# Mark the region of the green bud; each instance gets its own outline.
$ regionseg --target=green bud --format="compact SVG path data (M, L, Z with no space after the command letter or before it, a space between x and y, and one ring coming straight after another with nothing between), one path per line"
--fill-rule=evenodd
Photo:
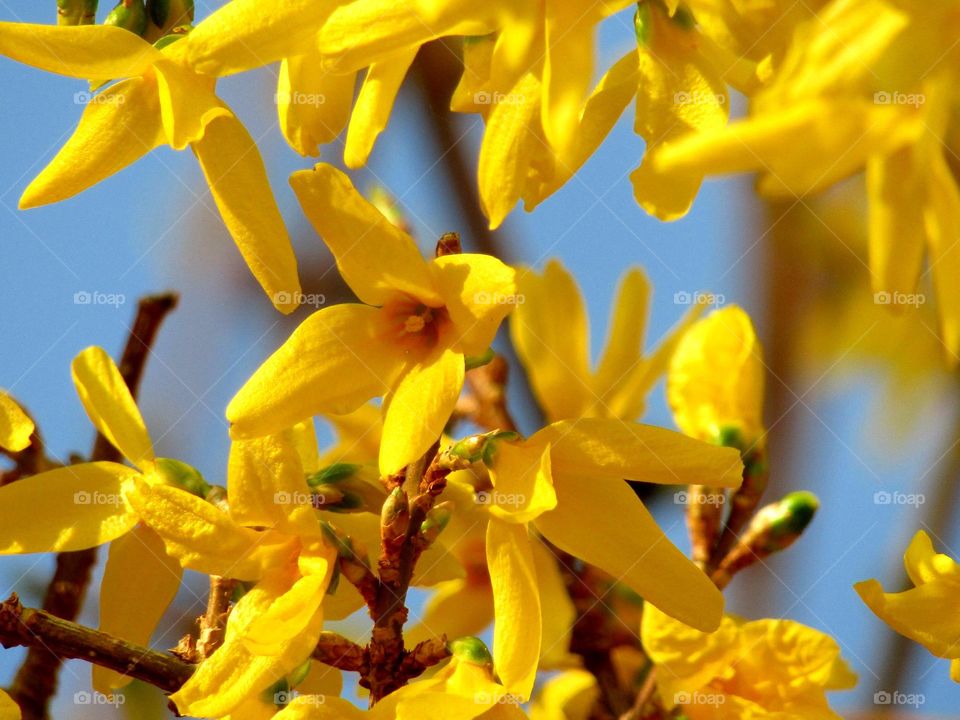
M469 436L454 444L447 452L451 456L472 463L482 460L485 464L490 465L493 459L496 449L496 443L503 441L514 441L520 438L518 433L511 431L495 431L488 433Z
M325 595L334 595L338 589L341 575L339 563L334 563L331 574L331 578L326 591Z
M121 0L113 9L105 19L104 24L117 26L130 31L139 36L143 36L147 27L147 13L142 0Z
M681 5L679 5L672 17L672 21L685 30L693 30L696 26L696 21L690 10Z
M787 536L798 536L803 532L812 520L819 506L818 498L814 494L807 491L798 491L789 494L770 507L776 509L776 517L772 513L770 518L772 534L778 537Z
M484 642L478 638L470 636L459 638L449 642L447 646L453 656L461 660L478 665L492 665L493 661L492 654Z
M211 491L211 487L197 469L181 461L170 458L159 458L155 461L158 472L166 484L178 487L202 498L206 498Z
M488 348L482 355L474 356L467 356L465 359L465 370L471 370L487 365L495 356L495 352L492 348Z
M422 537L428 544L434 542L439 535L446 527L452 515L453 504L449 501L444 501L434 506L427 514L425 519L422 524L419 532Z
M637 8L634 19L634 26L637 42L639 46L645 46L649 45L653 30L650 4L647 2L639 2Z
M398 538L406 532L409 519L409 505L408 498L402 487L398 486L387 496L381 511L381 529L384 537Z
M309 673L311 666L311 659L308 659L290 673L287 678L289 687L296 687L304 681Z
M361 465L352 463L335 463L326 467L307 477L307 484L313 487L321 485L329 485L341 482L349 478L353 475L360 469Z
M742 432L740 426L731 425L720 427L717 432L715 444L726 447L735 448L743 452L745 448L745 444Z
M184 37L193 29L192 25L188 24L175 27L168 33L157 39L153 44L156 49L162 50L177 41Z
M147 9L151 22L163 31L167 31L174 26L192 23L194 19L194 0L147 0Z
M98 6L98 0L57 0L57 13L58 25L63 26L89 25L95 23L95 18Z

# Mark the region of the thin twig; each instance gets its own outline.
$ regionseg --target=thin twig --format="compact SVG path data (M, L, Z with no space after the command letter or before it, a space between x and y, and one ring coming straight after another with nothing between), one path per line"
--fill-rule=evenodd
M19 647L41 648L60 661L67 659L82 659L151 684L169 694L178 690L194 672L194 666L169 655L152 650L54 616L46 611L23 607L15 592L0 605L0 643L4 648Z
M199 637L196 646L199 661L208 657L223 643L232 595L237 583L232 579L215 576L211 576L207 607L205 615L201 618Z
M9 692L21 709L23 720L44 720L48 715L49 702L56 692L61 659L42 645L33 645L16 675ZM86 550L58 553L55 572L48 586L43 603L43 610L52 615L67 620L74 620L79 614L97 555L96 547ZM177 295L170 293L142 298L118 367L132 395L136 397L145 364L157 332L164 318L177 304ZM119 453L106 438L98 434L91 453L91 460L120 461Z

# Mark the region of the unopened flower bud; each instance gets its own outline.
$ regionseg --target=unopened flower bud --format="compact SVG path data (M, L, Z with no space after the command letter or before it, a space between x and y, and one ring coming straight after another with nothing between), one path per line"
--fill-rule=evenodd
M452 655L457 659L479 665L493 665L493 660L492 655L486 644L478 638L469 636L456 639L448 643L448 647Z
M139 36L144 36L147 26L147 12L142 0L121 0L111 11L105 20L103 24L116 26L130 31Z
M87 25L94 24L98 5L98 0L57 0L58 14L57 12L58 25L64 26Z
M462 243L459 233L455 232L448 232L443 234L437 243L435 253L437 257L462 253Z
M149 20L148 39L153 40L165 35L178 26L191 24L194 19L194 0L147 0L146 7Z
M329 485L338 483L348 479L360 469L361 465L352 463L335 463L321 469L315 473L307 477L307 484L313 487L321 485Z
M396 487L388 496L383 505L381 512L381 539L386 544L392 544L405 536L409 521L409 503L408 498L402 487Z
M156 463L157 472L165 483L177 487L205 499L211 491L211 487L197 469L181 461L170 458L157 458Z
M453 504L449 501L444 501L436 505L428 512L419 532L423 540L427 545L432 544L447 525L452 515Z

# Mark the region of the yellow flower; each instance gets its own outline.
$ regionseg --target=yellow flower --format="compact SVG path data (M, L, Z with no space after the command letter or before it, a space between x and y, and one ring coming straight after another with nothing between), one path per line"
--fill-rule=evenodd
M692 720L732 720L742 718L768 718L780 720L822 720L840 717L830 710L826 697L826 691L849 689L856 684L856 677L841 657L837 643L825 634L793 621L766 619L749 621L725 615L717 632L706 634L688 627L648 605L644 610L641 628L642 646L655 665L661 698L668 709L678 707Z
M297 698L274 716L275 720L421 720L425 718L442 718L446 720L524 720L526 716L518 705L518 699L496 680L494 664L489 652L480 640L471 637L459 639L450 644L454 655L447 664L431 677L408 684L388 695L367 711L363 711L342 698L326 696L321 703L309 696Z
M0 690L0 720L21 720L21 713L19 707L6 692Z
M4 391L0 389L0 447L13 452L20 452L30 445L30 437L35 428L33 422L11 396Z
M384 426L379 461L383 474L393 473L422 455L442 432L462 388L465 355L480 355L487 349L503 317L511 310L514 291L514 271L493 257L478 254L448 255L425 262L413 241L359 195L343 172L321 163L314 170L295 173L290 180L310 220L333 253L343 277L364 304L344 304L319 310L309 317L257 371L226 408L235 438L253 437L279 431L317 413L347 413L374 397L383 395Z
M762 440L764 432L762 417L764 370L761 348L748 315L739 306L728 306L712 313L692 326L678 343L670 364L667 386L667 395L677 425L685 434L710 442L717 442L724 431L736 430L747 447Z
M599 693L595 676L586 670L575 669L563 672L547 680L543 685L531 707L530 716L531 720L588 720L593 712Z
M163 544L153 531L140 523L142 515L126 501L125 494L137 481L153 485L167 483L163 459L156 459L144 422L117 367L102 348L90 347L80 353L72 363L73 380L86 412L97 429L135 468L112 462L96 462L71 465L35 475L0 488L0 554L74 551L111 543L100 591L100 630L145 646L179 586L180 567L163 552ZM94 686L105 695L130 679L95 665ZM26 515L23 508L34 509Z
M699 306L646 356L642 350L651 289L648 280L640 269L632 269L623 276L614 304L607 343L595 372L590 369L590 331L582 297L571 274L557 260L551 260L540 275L529 269L518 274L518 304L510 320L511 337L529 377L538 401L549 421L587 417L618 418L631 421L643 415L646 396L663 373L684 328L699 312Z
M951 679L960 683L960 625L958 621L960 605L960 566L949 556L935 552L930 538L925 531L917 531L904 556L905 569L914 587L899 593L885 593L878 580L869 580L858 583L854 586L861 598L875 614L897 632L919 643L935 656L951 659Z
M158 146L167 145L178 151L190 146L197 157L223 219L251 271L279 311L290 312L296 308L300 289L295 259L283 220L276 205L257 146L241 123L214 93L215 78L199 75L187 59L191 39L177 39L159 49L127 30L108 25L60 26L0 23L0 52L23 63L58 74L104 82L126 77L93 96L82 94L88 102L76 131L50 163L29 185L21 199L20 208L30 208L69 198L124 168ZM194 30L204 36L227 31L212 16Z
M188 569L257 583L236 605L230 615L224 644L205 660L190 679L172 698L184 715L219 716L229 713L300 666L313 653L324 618L322 605L334 570L336 552L324 539L322 527L312 505L300 457L291 430L277 435L233 443L228 472L229 515L194 495L176 488L139 483L127 494L130 503L163 540L167 551Z

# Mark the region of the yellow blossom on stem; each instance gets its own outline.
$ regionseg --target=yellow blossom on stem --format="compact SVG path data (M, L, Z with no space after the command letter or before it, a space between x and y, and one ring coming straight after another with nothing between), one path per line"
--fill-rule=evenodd
M522 299L510 318L511 337L529 377L538 401L550 421L583 417L606 417L633 421L643 414L647 395L664 371L683 330L701 312L699 305L648 354L643 354L643 344L651 291L649 282L641 269L632 269L624 274L614 301L607 342L595 371L591 370L589 361L590 333L583 299L573 277L559 261L551 260L541 274L529 269L518 271L518 297Z
M441 434L463 386L465 355L481 355L490 344L503 317L511 310L514 291L514 271L493 257L479 254L448 255L425 262L411 237L394 226L355 190L347 177L330 165L319 164L312 170L295 173L290 180L307 215L332 252L343 277L364 304L344 304L318 310L259 368L226 408L234 438L254 437L281 430L317 413L350 413L372 397L383 396L383 437L379 457L381 473L390 474L420 457Z
M954 682L960 682L960 625L957 620L960 606L960 565L947 555L936 553L929 535L923 531L918 531L904 554L904 563L908 576L914 587L899 593L886 593L877 580L869 580L858 583L854 586L861 598L876 615L897 632L921 644L934 656L951 659L950 674Z
M89 98L77 129L46 168L29 184L20 201L20 208L31 208L69 198L130 165L161 144L180 151L189 146L196 154L222 218L254 276L279 310L291 313L300 289L295 259L283 220L275 202L256 143L233 113L214 93L215 77L200 75L188 60L190 35L157 47L128 31L112 25L50 26L0 22L0 53L20 62L57 74L104 83L120 79ZM194 32L218 34L227 30L212 16L198 25Z
M717 632L707 634L691 628L648 605L644 610L641 626L643 648L654 664L661 700L668 709L677 707L692 720L733 720L739 718L767 718L781 720L840 720L827 703L826 692L853 688L857 679L840 655L840 648L832 638L814 629L789 620L771 619L748 621L725 615Z

